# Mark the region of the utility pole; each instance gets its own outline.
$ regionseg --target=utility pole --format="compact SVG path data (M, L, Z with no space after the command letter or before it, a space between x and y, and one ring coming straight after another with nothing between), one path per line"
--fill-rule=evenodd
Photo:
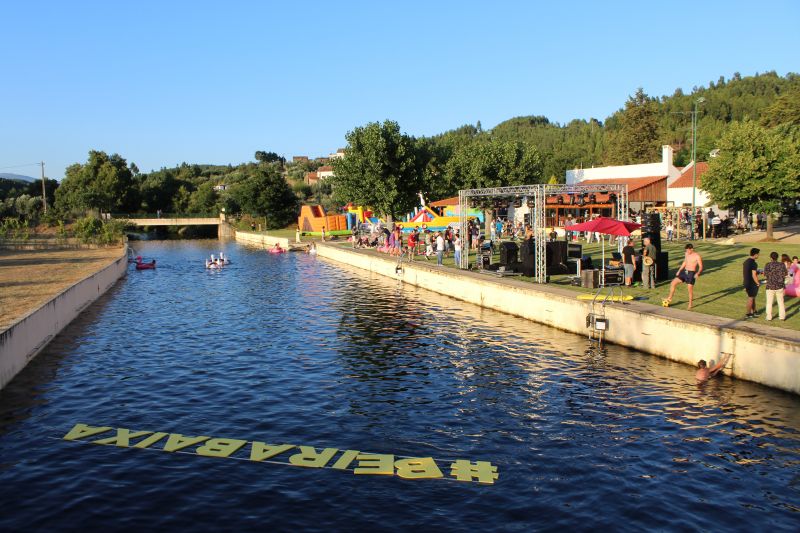
M42 190L43 206L43 210L45 215L47 212L47 207L46 188L44 168L45 164L42 160L41 165Z
M691 227L691 233L690 240L695 239L696 205L696 195L697 175L696 170L697 166L696 155L696 139L697 123L698 105L705 102L705 97L699 97L693 102L692 121L692 165L693 169L692 192L692 211L690 219ZM703 240L705 240L705 229L703 226Z

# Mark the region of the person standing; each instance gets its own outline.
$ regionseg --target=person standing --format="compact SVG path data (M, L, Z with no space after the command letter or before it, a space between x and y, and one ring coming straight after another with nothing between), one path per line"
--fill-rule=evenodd
M636 269L635 258L634 240L630 239L626 246L622 250L624 274L625 278L625 286L631 286L634 273Z
M666 228L667 238L668 242L671 242L673 239L674 227L672 220L670 219L667 224Z
M430 230L426 228L424 237L425 249L425 259L428 261L433 252L432 242L432 238Z
M753 318L757 316L755 304L760 282L758 278L758 268L756 260L759 256L760 251L757 247L750 250L750 256L743 262L743 283L744 289L747 295L747 309L745 319Z
M416 254L416 248L418 236L417 232L417 228L414 228L410 234L409 234L407 242L408 242L409 260L413 261Z
M767 263L764 268L764 273L766 280L766 320L771 322L772 316L773 300L777 299L780 320L784 321L786 317L784 298L785 280L788 274L788 270L783 262L778 261L778 253L774 251L770 253L771 262Z
M642 265L642 282L645 289L655 288L656 274L656 261L658 252L656 248L652 243L650 237L645 237L643 240L643 247L642 252L643 256Z
M436 244L437 262L437 266L443 266L443 258L445 250L445 242L441 232L436 232Z
M461 268L461 261L462 241L460 235L460 230L456 229L453 243L454 249L454 261L457 268Z
M712 232L712 238L719 238L721 235L721 225L722 221L718 214L714 214L711 220Z
M683 283L687 284L689 299L689 303L687 309L691 311L693 300L693 288L703 269L702 257L694 251L692 242L685 245L685 258L678 270L675 277L671 283L669 295L664 301L664 305L668 307L671 302L677 285Z
M324 242L326 241L326 233L325 226L322 226L321 233L321 241Z
M490 237L492 241L496 241L497 239L496 219L493 218L491 222L490 231Z

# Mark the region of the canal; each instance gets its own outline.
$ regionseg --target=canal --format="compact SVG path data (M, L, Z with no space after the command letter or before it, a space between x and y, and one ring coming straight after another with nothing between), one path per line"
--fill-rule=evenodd
M272 255L229 242L200 240L137 242L138 253L159 260L156 271L133 271L71 324L0 394L0 530L293 530L593 530L749 530L796 531L800 522L800 397L724 377L698 387L692 368L620 347L592 350L586 339L301 254ZM239 460L98 445L61 439L76 423L132 429L283 443L413 457L433 457L448 478L451 459L490 461L500 472L495 484L354 474L349 470L302 468L266 461ZM223 250L234 262L219 273L204 270L203 258Z

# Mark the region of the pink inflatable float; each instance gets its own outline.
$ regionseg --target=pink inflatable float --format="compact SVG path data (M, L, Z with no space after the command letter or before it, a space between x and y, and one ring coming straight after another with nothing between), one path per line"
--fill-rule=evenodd
M796 264L792 264L789 269L789 271L792 280L791 283L787 284L784 291L786 296L790 296L797 297L800 293L800 267Z

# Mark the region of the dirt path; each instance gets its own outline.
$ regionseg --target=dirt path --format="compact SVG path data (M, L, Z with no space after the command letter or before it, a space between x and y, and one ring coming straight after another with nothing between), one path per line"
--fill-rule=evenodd
M100 270L121 256L122 248L113 248L76 250L22 250L18 251L0 250L0 331L7 329L13 322L40 306L54 296L78 281Z

